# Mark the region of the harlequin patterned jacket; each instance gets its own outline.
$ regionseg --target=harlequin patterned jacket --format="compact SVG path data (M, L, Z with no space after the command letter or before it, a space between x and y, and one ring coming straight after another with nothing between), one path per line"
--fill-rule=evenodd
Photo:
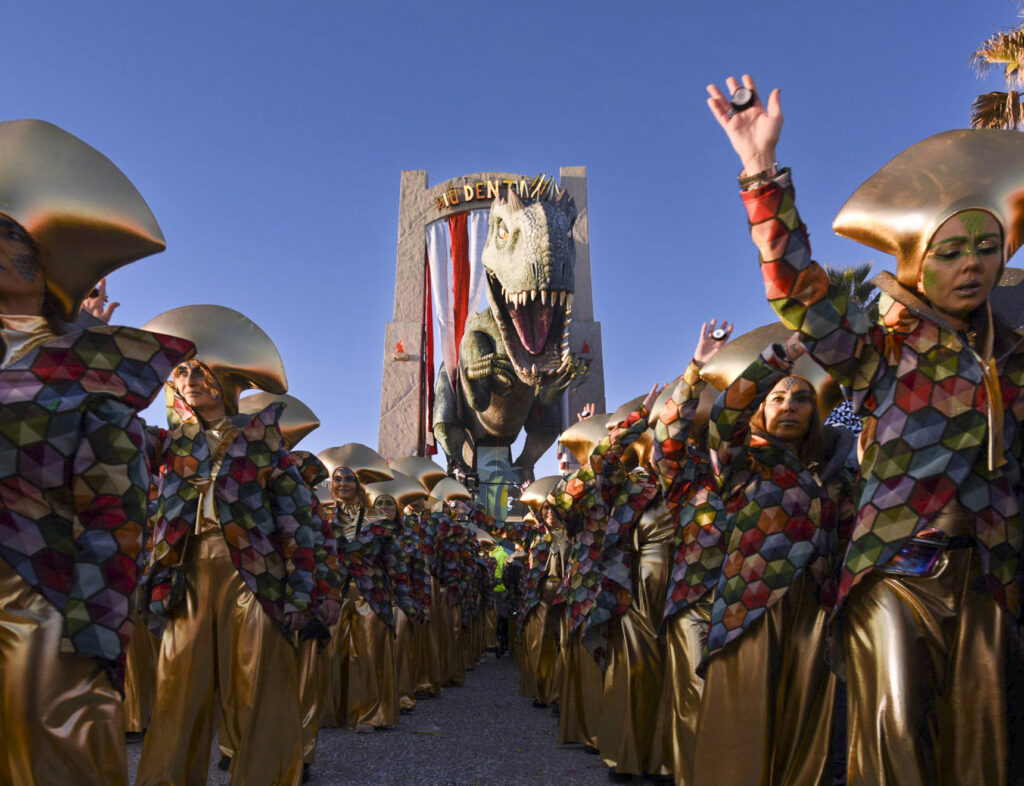
M342 534L339 538L339 553L344 555L345 570L348 578L356 583L361 593L375 614L391 628L395 625L392 603L396 605L409 615L416 615L411 601L407 564L395 536L395 525L388 520L365 517L361 524L358 533L350 541ZM339 515L341 506L336 506L335 515ZM338 532L342 526L338 524L334 527Z
M527 565L524 569L522 583L522 605L518 623L521 630L524 626L530 613L541 603L543 583L547 576L552 547L552 537L543 524L539 524L538 535L531 546Z
M667 620L708 595L718 582L724 557L723 528L725 524L725 508L718 491L718 483L705 444L699 444L692 438L691 431L702 391L707 383L701 379L698 366L691 361L655 424L654 458L659 480L674 526L673 564L663 616Z
M722 484L722 495L728 516L725 533L726 553L714 600L707 649L710 656L741 635L783 597L799 576L809 573L823 606L831 606L835 599L834 563L837 556L840 515L852 519L852 481L843 467L854 437L846 430L833 429L845 439L823 466L808 467L785 443L750 427L750 420L776 383L789 374L792 364L773 347L768 347L717 399L711 414L709 444Z
M605 507L610 511L601 546L600 585L581 641L602 668L607 664L608 637L611 623L626 612L633 600L633 554L632 549L633 531L642 514L656 499L659 489L644 468L627 471L622 463L623 452L647 429L648 410L643 406L614 428L596 447L591 457L591 464L599 493Z
M888 562L954 498L972 515L988 590L1016 621L1020 619L1020 554L1022 543L1019 496L1021 443L1020 424L1024 415L1024 348L1021 336L984 314L977 331L977 349L915 295L886 273L879 277L885 300L880 304L881 324L873 324L837 289L830 289L826 272L812 260L807 232L796 210L790 173L786 170L771 183L742 194L758 249L768 298L786 325L800 332L802 342L813 357L851 391L855 414L866 419L860 445L864 448L856 499L858 514L843 566L839 591L841 600L870 569Z
M136 414L150 404L173 367L195 354L193 345L188 341L130 328L103 326L60 335L0 371L0 555L29 585L64 615L63 649L94 657L110 665L114 681L122 683L124 656L132 631L129 600L136 586L150 481L146 460L144 424Z
M588 464L558 482L547 498L559 509L568 529L573 532L566 569L566 576L560 591L568 609L570 631L575 631L587 622L600 588L602 548L609 510L599 492L592 467Z
M411 618L418 622L428 622L430 613L431 577L426 554L420 535L419 518L413 515L404 515L402 519L401 531L397 539L408 569L408 581L410 600L410 606L412 610Z
M327 469L315 455L303 452L302 454L290 454L300 474L310 491L311 501L311 518L314 526L322 535L315 547L316 572L315 577L314 607L318 607L322 600L331 600L341 604L344 578L338 559L338 543L334 529L329 518L325 518L323 508L314 490L316 486L328 477Z
M310 622L317 569L315 551L323 533L314 524L311 512L311 494L286 450L277 422L284 405L275 403L254 416L234 415L230 420L239 430L227 447L217 476L213 481L217 515L234 564L245 583L285 635L289 636L286 614L299 611ZM150 612L161 617L175 613L181 601L180 593L172 592L188 535L195 530L200 496L194 481L210 477L211 454L200 420L168 383L168 396L178 423L171 430L151 429L156 467L160 467L152 555L146 579Z

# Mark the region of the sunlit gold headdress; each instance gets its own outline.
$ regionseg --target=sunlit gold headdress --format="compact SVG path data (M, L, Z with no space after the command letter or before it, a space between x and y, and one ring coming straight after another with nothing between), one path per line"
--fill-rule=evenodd
M559 475L541 477L532 482L522 493L519 499L522 503L527 505L535 511L539 510L544 503L561 478Z
M39 252L39 259L53 303L66 321L76 318L80 302L101 278L122 266L166 248L160 228L145 202L128 178L106 157L76 137L41 119L0 122L0 211L21 225L29 233Z
M734 339L714 355L701 370L701 377L720 390L727 388L761 353L771 343L783 344L793 333L777 321L757 328ZM808 355L804 354L793 365L791 375L802 377L811 383L817 394L819 411L825 416L844 399L838 383Z
M436 484L430 492L431 496L446 502L451 502L459 500L467 501L473 498L465 486L452 478L446 476Z
M372 449L360 443L349 443L344 446L329 448L319 453L318 457L327 468L330 476L338 467L347 467L353 471L361 484L373 483L392 480L394 475L385 459Z
M191 305L176 308L159 315L143 325L144 329L188 339L197 346L196 359L203 363L216 377L221 386L226 408L230 414L237 412L241 390L256 388L275 395L287 392L287 381L281 357L276 347L264 331L247 317L232 309L217 305Z
M428 458L416 456L406 456L390 462L391 469L416 480L424 489L430 491L438 481L447 476L443 468Z
M394 476L392 480L367 484L365 488L371 506L378 496L386 494L392 496L398 504L400 509L418 499L426 499L428 495L421 485L411 478L401 473L393 471Z
M573 424L560 435L558 440L565 449L569 450L581 466L585 466L589 463L591 455L601 440L608 436L606 425L609 415L605 413L598 413L592 416Z
M305 403L293 396L286 394L273 395L264 391L240 398L238 407L239 413L255 415L271 404L279 402L286 405L278 423L288 449L292 451L302 439L321 425L316 415Z
M987 129L963 129L940 133L914 145L893 158L859 187L840 210L833 223L833 229L838 234L895 256L897 261L897 278L905 287L916 289L921 265L932 237L939 226L956 212L972 209L989 211L999 221L1004 233L1004 261L1008 260L1024 241L1024 135L1015 131Z

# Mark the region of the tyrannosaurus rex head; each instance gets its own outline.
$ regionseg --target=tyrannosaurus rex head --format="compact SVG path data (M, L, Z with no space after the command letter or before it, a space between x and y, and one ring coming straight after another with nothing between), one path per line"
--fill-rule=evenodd
M565 190L560 191L554 200L525 201L509 188L505 197L496 198L491 204L488 235L482 254L482 262L487 274L489 305L507 352L520 379L527 384L540 384L556 372L569 352L568 334L574 287L575 248L572 232L577 213L574 203Z

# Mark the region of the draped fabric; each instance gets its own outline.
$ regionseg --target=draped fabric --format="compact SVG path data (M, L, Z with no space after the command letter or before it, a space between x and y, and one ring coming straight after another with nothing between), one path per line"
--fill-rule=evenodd
M454 386L459 354L459 345L468 319L479 307L485 278L481 258L487 234L489 209L480 209L456 214L426 226L426 241L430 288L445 368Z

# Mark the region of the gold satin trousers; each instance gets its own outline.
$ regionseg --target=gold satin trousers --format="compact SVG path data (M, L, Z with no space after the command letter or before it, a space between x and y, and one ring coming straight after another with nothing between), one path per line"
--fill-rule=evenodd
M64 622L61 613L39 594L0 557L0 783L13 786L62 786L98 784L120 786L128 783L121 695L113 686L100 662L87 656L60 652Z
M848 681L848 783L852 786L1002 786L1007 783L1008 736L1005 668L1022 669L1021 663L1007 664L1007 636L1005 615L992 597L971 588L981 574L981 564L973 548L944 551L929 575L919 577L895 576L876 569L852 589L844 611L842 636Z
M444 657L442 653L443 629L444 616L441 607L443 596L438 579L432 576L430 581L431 587L431 600L429 621L424 625L415 625L417 688L417 692L425 693L434 697L440 697L442 689Z
M157 697L150 729L145 739L135 786L196 786L205 785L218 693L231 745L236 748L231 767L232 785L298 784L301 778L302 746L298 694L297 658L292 645L272 621L234 567L224 538L218 527L191 539L186 556L186 591L183 605L168 621L161 641L157 671Z
M562 686L560 690L558 744L583 743L594 749L598 748L597 726L602 707L603 693L603 673L590 654L582 644L582 626L569 634L565 653Z
M552 606L561 578L547 576L541 589L541 601L531 610L522 630L522 662L519 696L534 698L544 704L557 703L563 674L562 647L567 638L568 622L565 605Z
M156 693L156 674L159 640L151 634L145 624L137 619L127 654L124 707L125 731L137 733L145 731L149 724Z
M299 698L303 753L303 763L314 764L321 712L321 692L319 682L320 671L319 666L319 646L316 639L298 642L299 674Z
M372 609L355 583L351 582L347 590L341 613L340 634L343 638L341 651L348 654L344 664L347 702L344 715L348 729L354 729L361 724L380 728L398 724L399 699L395 660L395 640L393 631Z
M664 735L671 747L673 776L676 786L689 786L692 780L693 756L704 681L695 671L702 658L703 643L707 639L712 603L708 600L702 600L684 609L665 623L665 642L664 687L657 721L666 727L655 731L655 738Z
M455 603L453 593L442 589L438 610L440 651L442 655L442 685L463 685L465 680L465 661L463 653L464 641L461 610Z
M414 640L414 624L401 609L395 606L393 610L396 628L395 635L395 654L400 710L411 711L416 705L415 695L417 686Z
M750 628L709 660L696 735L693 780L697 786L818 786L829 782L828 757L831 736L836 678L825 661L827 613L819 606L812 581L801 574L783 597Z

